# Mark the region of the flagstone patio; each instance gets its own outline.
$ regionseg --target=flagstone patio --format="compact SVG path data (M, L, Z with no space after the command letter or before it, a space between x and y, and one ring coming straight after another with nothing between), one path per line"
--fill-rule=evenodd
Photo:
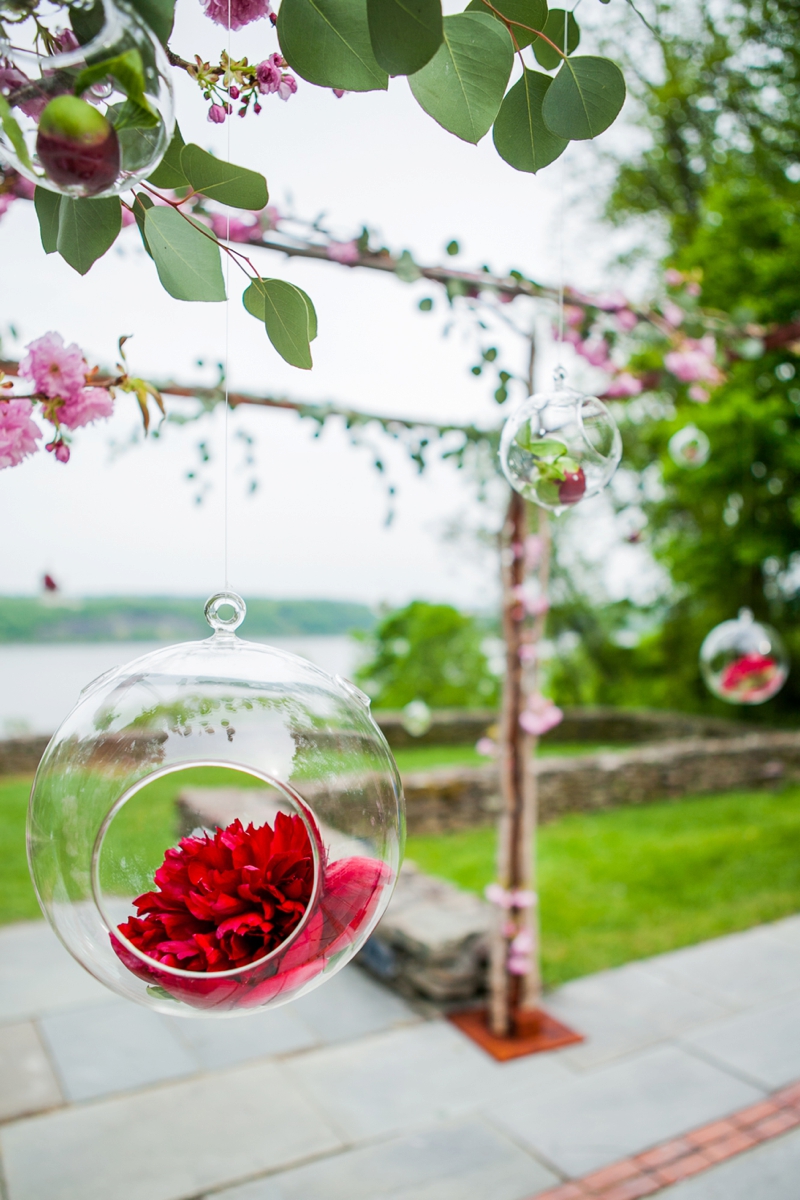
M586 1043L549 1054L498 1065L446 1021L417 1011L354 966L294 1005L252 1017L223 1021L173 1019L139 1008L108 993L71 960L43 922L0 928L0 1131L4 1200L386 1200L576 1200L591 1196L623 1200L656 1193L668 1200L796 1200L800 1194L800 1090L780 1091L800 1078L800 916L742 933L575 981L547 997L550 1012L587 1034ZM775 1104L754 1108L776 1092Z

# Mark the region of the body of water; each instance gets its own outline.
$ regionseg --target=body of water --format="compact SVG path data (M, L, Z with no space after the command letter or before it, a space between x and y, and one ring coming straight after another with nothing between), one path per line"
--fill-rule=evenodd
M101 643L0 644L0 738L29 734L52 734L75 704L82 689L106 670L141 656L165 644L154 642L113 642ZM299 636L272 638L270 644L306 658L330 673L350 677L363 652L361 647L348 636Z

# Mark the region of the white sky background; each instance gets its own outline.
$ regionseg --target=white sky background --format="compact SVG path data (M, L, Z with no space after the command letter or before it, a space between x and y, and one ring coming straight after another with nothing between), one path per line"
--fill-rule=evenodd
M559 163L534 177L515 172L496 155L489 135L476 149L443 132L416 104L404 80L392 81L388 92L336 97L301 81L289 103L265 96L262 116L230 120L231 158L266 173L273 204L312 217L323 210L338 236L349 238L366 222L394 249L410 248L420 263L443 261L445 244L455 236L463 249L457 265L521 269L551 284L558 276L556 221L562 187ZM317 442L310 427L293 416L247 409L230 419L230 582L246 595L313 596L399 603L418 595L485 609L496 597L495 562L472 541L443 542L444 527L471 528L486 520L470 482L445 465L435 467L419 480L400 452L385 451L399 489L394 525L385 529L385 483L333 422ZM133 400L120 397L114 419L76 434L72 461L65 467L43 453L0 477L0 593L32 593L47 569L73 594L205 594L222 585L222 416L167 432L161 440L112 455L110 441L125 442L136 425ZM244 281L231 272L230 387L313 400L331 399L388 413L490 423L500 417L487 378L473 379L474 346L459 335L441 339L445 305L425 282L409 286L373 273L254 252L261 273L280 275L304 287L314 298L320 321L313 372L299 372L279 360L259 326L240 306ZM41 252L33 206L17 202L0 224L3 276L0 325L15 324L23 344L53 328L81 345L93 361L112 364L118 335L135 334L128 348L133 372L155 378L204 379L194 360L220 361L225 347L225 306L174 302L162 289L133 229L83 280L58 258ZM572 143L566 154L567 195L580 194L581 206L567 205L566 278L577 286L606 289L611 282L606 266L627 241L590 221L593 199L603 202L608 176L593 145ZM199 90L176 71L177 110L184 136L227 156L227 126L211 126ZM179 0L174 49L215 61L228 36L202 16L198 0ZM233 36L232 52L258 61L277 48L276 34L264 20ZM641 555L629 547L609 559L609 585L618 594L641 569ZM196 466L199 440L211 446L210 489L200 507L184 473ZM585 518L595 555L608 553L613 537L601 500ZM248 497L239 428L255 436L260 489ZM629 144L636 131L621 127L606 134L600 146ZM607 8L585 1L581 16L606 21ZM434 314L420 314L416 304L423 295L437 296Z

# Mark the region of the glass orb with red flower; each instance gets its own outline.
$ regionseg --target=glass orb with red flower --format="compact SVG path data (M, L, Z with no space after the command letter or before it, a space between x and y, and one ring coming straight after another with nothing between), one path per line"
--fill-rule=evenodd
M169 65L164 49L148 25L124 0L95 0L94 4L46 2L35 7L0 2L0 153L0 158L37 186L74 198L106 197L125 191L154 171L167 151L174 129L173 96Z
M536 393L524 401L507 419L501 435L500 461L503 472L512 487L527 499L551 511L559 513L598 493L607 485L620 461L622 448L620 434L612 414L600 399L563 387L563 374L558 372L553 390Z
M32 790L27 823L30 868L42 910L66 947L91 974L122 996L179 1016L233 1016L284 1003L318 986L351 960L369 936L389 902L402 858L404 823L402 788L392 755L370 712L368 698L349 682L285 651L240 639L234 631L246 613L242 598L226 591L206 605L214 636L154 651L93 681L83 692L45 751Z
M710 452L710 443L706 434L695 426L690 424L682 428L672 435L668 443L668 450L671 458L677 466L692 469L701 468L708 460Z
M722 622L707 635L700 649L700 667L705 684L714 695L729 703L743 705L756 705L764 703L774 697L785 684L789 671L789 658L781 637L773 627L756 621L748 608L742 608L736 619Z

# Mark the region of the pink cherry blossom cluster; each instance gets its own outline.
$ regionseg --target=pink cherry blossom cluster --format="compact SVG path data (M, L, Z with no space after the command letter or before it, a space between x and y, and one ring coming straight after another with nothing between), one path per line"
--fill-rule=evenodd
M39 448L37 444L44 434L32 418L35 403L39 405L38 413L54 427L54 437L45 447L63 464L70 459L70 449L63 430L73 430L109 416L113 413L113 396L107 388L94 386L84 355L76 343L66 346L60 334L51 332L27 345L27 354L20 364L19 374L34 386L33 396L0 398L0 468L16 466ZM5 391L12 386L10 381L3 381L2 386Z
M541 736L559 724L563 719L563 711L548 698L539 693L535 692L528 697L526 706L519 717L520 727L531 736Z
M236 31L257 20L267 17L275 23L275 15L269 0L201 0L205 13L211 20L227 29Z
M208 111L208 120L219 125L235 110L232 101L238 104L238 116L246 116L252 102L254 114L259 115L263 108L258 97L274 94L286 102L297 90L296 78L284 69L288 64L279 53L275 52L263 61L253 66L245 59L238 61L230 59L223 53L219 67L213 68L197 59L196 65L191 68L190 72L204 90L205 99L215 98Z

